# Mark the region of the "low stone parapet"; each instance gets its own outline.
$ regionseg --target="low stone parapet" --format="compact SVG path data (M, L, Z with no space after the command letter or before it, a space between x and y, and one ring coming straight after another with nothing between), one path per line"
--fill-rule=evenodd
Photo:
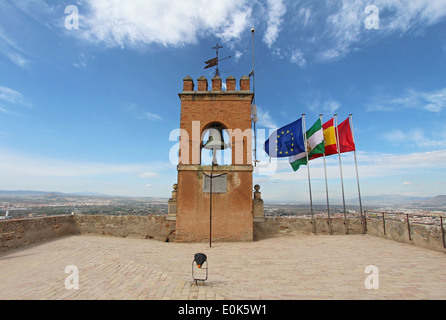
M170 221L163 215L153 215L143 216L123 215L119 216L107 215L75 215L75 221L78 232L82 234L107 235L111 236L149 239L153 239L166 242L175 241L175 221Z
M25 219L13 219L0 221L0 251L24 246L45 241L54 239L59 237L79 233L75 221L74 216L68 215L57 216L41 217Z
M135 216L129 215L116 216L110 215L63 215L25 219L0 220L0 251L21 247L54 239L67 235L86 234L147 239L154 239L159 241L174 242L176 222L168 219L162 215ZM253 223L253 233L255 241L283 235L340 235L363 234L363 226L360 218L314 218L316 219L297 217L266 217ZM439 225L409 224L403 221L387 220L383 223L381 219L368 217L366 221L366 234L384 238L442 252L446 252L445 246L444 231Z

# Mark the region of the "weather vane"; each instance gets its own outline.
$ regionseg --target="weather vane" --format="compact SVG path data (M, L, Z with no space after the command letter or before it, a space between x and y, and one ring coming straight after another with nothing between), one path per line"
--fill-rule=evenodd
M211 48L216 50L216 58L211 59L205 62L206 65L204 69L207 69L216 66L216 70L215 74L216 76L220 76L219 67L219 62L227 59L231 58L231 56L221 59L219 59L219 49L224 48L221 46L219 46L218 42L217 45L214 47Z

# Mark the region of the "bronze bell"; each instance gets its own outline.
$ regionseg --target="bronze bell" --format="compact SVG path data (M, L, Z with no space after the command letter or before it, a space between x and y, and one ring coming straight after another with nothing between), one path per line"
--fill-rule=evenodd
M208 142L204 144L203 148L209 150L221 150L228 149L229 145L224 142L223 137L223 127L217 124L212 127L206 130L206 132L209 132L209 137Z

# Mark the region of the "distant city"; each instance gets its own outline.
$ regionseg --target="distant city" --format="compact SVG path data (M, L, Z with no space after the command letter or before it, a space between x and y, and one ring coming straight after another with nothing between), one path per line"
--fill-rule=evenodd
M85 193L70 194L55 192L33 191L0 191L0 219L19 219L55 215L78 214L101 215L167 215L168 198L144 197L146 198L108 196L103 194ZM404 214L446 217L446 195L429 198L414 198L394 195L378 197L363 197L363 211L369 215L376 215L384 213L391 214ZM312 216L309 203L304 204L288 203L277 203L265 201L264 210L266 216L301 216L302 218ZM318 217L328 217L327 205L316 201L313 206L313 214ZM334 204L330 206L330 217L344 217L344 205ZM349 199L346 203L346 213L350 216L359 215L359 206Z
M132 214L139 215L160 215L167 214L167 209L168 199L154 198L144 198L116 197L100 195L66 194L57 192L25 191L0 191L0 218L5 216L8 211L8 218L25 218L46 216L53 215L78 214L98 214L103 215L107 214L114 215Z

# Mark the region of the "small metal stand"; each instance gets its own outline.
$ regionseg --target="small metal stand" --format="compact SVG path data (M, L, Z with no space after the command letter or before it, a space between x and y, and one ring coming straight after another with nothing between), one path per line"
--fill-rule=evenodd
M195 283L197 286L198 281L202 281L203 284L208 278L208 263L206 260L205 263L200 267L202 268L198 268L197 263L196 265L195 259L192 263L192 276ZM200 274L196 275L196 271L193 269L201 270L205 270L205 276L203 279L204 273L204 272Z

